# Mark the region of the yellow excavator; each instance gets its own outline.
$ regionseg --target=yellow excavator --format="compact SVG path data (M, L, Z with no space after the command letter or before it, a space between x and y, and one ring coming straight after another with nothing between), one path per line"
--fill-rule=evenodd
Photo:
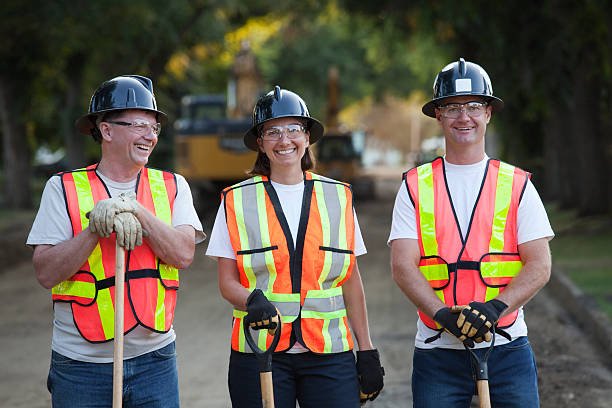
M335 67L330 67L328 74L327 104L325 126L325 135L313 147L316 157L316 172L334 179L352 184L355 200L375 199L375 180L365 172L362 162L362 154L365 141L365 134L360 131L351 131L344 128L339 122L338 115L340 110L339 79L339 70Z
M255 63L255 58L246 42L244 43L233 64L226 98L223 94L188 95L181 99L181 118L174 123L175 135L174 141L175 163L175 170L189 180L197 211L203 211L205 207L218 204L218 194L222 188L233 184L248 177L246 173L252 166L257 155L243 144L243 135L252 125L251 115L253 107L260 94L261 76Z

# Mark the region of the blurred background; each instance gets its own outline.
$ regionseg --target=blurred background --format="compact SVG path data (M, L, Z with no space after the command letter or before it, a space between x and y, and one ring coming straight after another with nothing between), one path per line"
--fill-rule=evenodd
M4 326L23 336L7 336L2 344L15 357L6 366L23 368L21 377L11 370L0 376L8 393L20 383L31 384L21 406L45 406L48 397L43 384L46 375L51 321L48 293L35 283L30 261L32 253L24 244L46 180L55 172L87 166L99 160L99 145L74 130L74 121L86 113L92 93L104 81L123 74L138 74L152 78L159 108L170 116L149 165L176 171L188 178L205 231L209 231L219 202L219 189L245 178L255 156L242 145L242 134L250 127L252 110L257 98L277 85L301 94L312 114L326 126L326 136L314 146L317 162L315 172L353 183L361 226L370 251L363 264L372 266L365 284L383 294L394 293L398 303L382 309L373 290L368 289L370 312L379 317L407 307L408 302L390 280L386 239L392 204L403 171L444 153L443 135L436 121L421 114L421 106L431 98L433 80L441 68L461 57L484 67L492 79L494 94L505 101L505 109L493 118L487 130L486 149L489 156L507 161L533 173L532 179L546 205L556 236L551 243L555 277L563 270L580 289L575 299L608 316L594 318L608 328L612 310L612 86L612 8L607 0L564 1L558 0L495 2L479 0L459 2L436 0L288 0L273 2L253 0L52 0L4 0L0 6L0 204L0 262L9 267L0 291L11 306ZM612 344L608 332L583 332L584 320L566 317L565 312L543 313L546 296L534 299L533 342L541 358L538 368L547 383L541 385L550 407L570 406L587 395L599 397L602 405L584 402L581 406L608 406ZM211 292L207 315L222 303L216 287L214 262L205 258L200 245L193 268L208 274L184 275L202 282L185 286L181 302L187 306L193 289L193 314L201 311L204 286ZM388 351L388 372L395 360L404 361L407 334L384 338L380 324L372 329L387 351L397 347L397 359ZM378 403L388 407L409 398L407 385L397 379ZM575 347L586 337L604 344L605 356ZM185 353L184 378L201 378L199 363L190 368L189 353ZM210 331L203 329L183 332L183 348ZM555 288L559 304L584 315ZM213 385L221 401L227 398L222 377ZM41 323L30 324L26 312L41 316ZM595 363L608 367L593 377ZM590 374L572 374L577 367L586 367ZM29 345L21 341L39 338L41 344ZM202 385L196 382L190 389L195 396ZM34 355L37 365L21 362ZM196 321L184 310L181 319ZM552 373L567 374L562 381Z
M611 241L596 235L609 231L612 208L612 11L607 0L494 2L314 0L267 2L251 0L147 0L69 1L5 0L0 7L2 17L0 51L0 133L2 137L0 177L3 226L19 217L24 208L29 216L37 206L45 180L54 172L86 166L98 160L99 146L74 130L74 121L87 112L90 96L101 82L121 74L140 74L152 78L159 107L170 117L149 164L176 171L188 177L199 213L218 204L218 189L243 178L254 157L240 142L257 98L277 85L295 91L305 99L313 116L324 122L328 136L316 145L319 173L354 183L357 199L369 199L376 195L371 178L390 176L399 183L401 172L444 152L442 134L436 122L420 113L421 105L431 97L433 78L443 66L461 57L485 67L492 80L495 95L505 100L505 110L494 116L487 135L487 154L515 164L534 173L533 181L550 210L558 235L595 237L597 241L572 240L560 254L576 260L576 245L583 244L584 259L606 255ZM592 284L600 303L612 303L609 285ZM609 269L597 267L596 275L607 278Z
M186 166L178 146L176 120L189 114L180 109L184 95L223 95L222 117L248 119L255 99L276 85L295 91L305 99L313 115L329 126L355 133L352 147L365 167L396 166L404 169L440 153L440 131L435 122L421 114L420 107L431 95L433 79L442 66L461 57L484 66L492 79L495 94L506 101L506 109L494 118L487 139L489 154L534 172L534 182L544 198L582 215L609 214L612 208L611 191L612 66L612 12L607 1L494 2L311 0L268 2L249 0L152 0L67 1L5 0L0 8L2 18L0 52L0 114L2 141L1 201L4 208L34 207L41 188L37 175L44 178L55 170L85 166L97 160L98 146L74 130L73 122L86 112L92 92L103 81L122 74L141 74L153 79L159 107L171 116L150 164L178 170ZM242 78L251 97L236 95ZM330 97L330 78L335 75L338 92Z

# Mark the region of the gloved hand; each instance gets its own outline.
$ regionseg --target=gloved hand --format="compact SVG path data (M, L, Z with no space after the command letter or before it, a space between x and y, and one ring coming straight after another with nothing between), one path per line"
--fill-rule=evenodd
M278 313L276 308L266 297L260 289L254 289L247 299L247 311L246 320L249 322L251 327L256 330L265 329L269 329L272 336L276 330L278 319Z
M480 302L472 302L462 310L456 322L461 329L461 333L469 338L473 338L478 343L483 342L483 336L485 341L489 342L492 338L494 327L498 320L500 315L508 306L498 299L492 299L484 303Z
M384 385L383 376L385 375L384 368L380 365L379 352L375 349L370 350L357 351L357 361L356 365L357 369L360 386L360 399L361 405L365 404L367 400L373 401L380 393Z
M98 201L89 214L89 227L92 232L96 233L102 237L108 238L113 231L115 215L123 212L136 213L138 206L136 199L135 193L131 192L126 194L122 193L117 197L102 200Z
M127 250L132 250L137 246L142 245L143 230L139 221L133 213L125 212L121 212L114 217L114 229L116 233L116 238L119 245Z
M461 325L458 324L458 319L461 315L460 308L453 307L453 309L445 307L438 310L434 316L434 320L440 324L447 332L455 336L467 346L471 348L474 347L474 343L472 339L463 334L460 329Z

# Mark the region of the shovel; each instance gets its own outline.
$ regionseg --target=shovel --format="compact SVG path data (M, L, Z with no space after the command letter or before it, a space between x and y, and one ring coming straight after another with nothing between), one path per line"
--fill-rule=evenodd
M113 397L112 408L122 408L122 403L123 373L124 329L124 293L125 271L125 252L124 248L120 246L116 239L115 252L115 299L114 322L114 342L113 365ZM90 218L90 212L86 212L86 218ZM147 236L146 231L143 230L143 236Z
M113 408L122 408L123 371L123 355L124 325L124 288L125 274L124 270L125 260L124 248L120 246L116 241L115 252L116 257L115 262L115 304L114 337L113 376Z
M274 403L273 386L271 366L272 362L272 355L279 341L281 333L281 324L280 313L277 313L271 320L276 322L277 326L274 330L268 330L269 333L274 336L272 341L267 350L261 350L253 339L249 327L249 322L245 319L243 322L243 327L246 341L256 355L259 365L262 401L263 408L274 408Z
M495 334L493 334L491 344L481 360L473 350L464 344L464 346L470 353L473 359L475 368L475 372L477 383L477 388L479 399L479 408L491 408L488 380L488 370L487 361L490 354L493 349L495 341Z

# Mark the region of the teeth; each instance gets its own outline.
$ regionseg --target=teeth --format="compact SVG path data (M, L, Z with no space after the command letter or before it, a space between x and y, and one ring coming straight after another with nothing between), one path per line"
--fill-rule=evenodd
M141 149L146 150L148 151L150 148L150 146L142 144L136 144L136 148L137 147Z
M278 154L289 154L296 150L295 149L291 149L289 150L284 150L278 151Z

